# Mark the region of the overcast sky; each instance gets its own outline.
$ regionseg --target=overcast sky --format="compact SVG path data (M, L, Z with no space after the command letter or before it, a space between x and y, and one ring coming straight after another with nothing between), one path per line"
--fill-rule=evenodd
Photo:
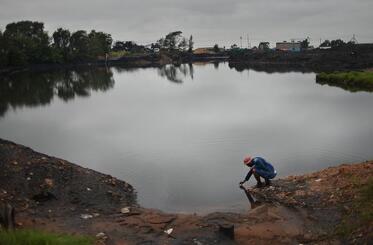
M44 22L47 30L51 33L58 27L63 27L72 30L82 29L89 30L94 29L111 33L115 40L132 40L142 44L152 43L169 32L177 30L182 30L185 36L193 35L195 42L195 47L210 46L216 43L222 46L229 46L234 43L240 44L240 36L243 37L243 46L247 45L247 34L253 46L260 41L270 41L272 47L275 41L289 40L293 38L304 38L309 36L314 44L318 44L320 39L332 39L341 38L348 42L355 33L359 42L373 42L373 0L135 0L58 0L0 0L0 28L4 30L7 23L22 20L36 20Z

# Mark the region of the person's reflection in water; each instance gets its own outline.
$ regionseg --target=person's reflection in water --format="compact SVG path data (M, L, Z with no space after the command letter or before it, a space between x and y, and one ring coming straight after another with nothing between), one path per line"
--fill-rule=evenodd
M255 200L253 196L251 195L250 191L243 186L244 185L239 185L239 187L243 190L244 190L245 193L250 203L251 207L251 209L254 209L261 205L261 202Z

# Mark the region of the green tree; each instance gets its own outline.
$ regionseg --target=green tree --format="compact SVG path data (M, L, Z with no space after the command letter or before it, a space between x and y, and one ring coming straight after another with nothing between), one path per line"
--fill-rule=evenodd
M90 41L87 32L83 30L78 30L71 35L70 40L70 47L72 58L75 61L84 61L90 59L91 57L89 50Z
M331 47L331 42L329 40L325 40L324 42L320 44L320 47Z
M339 39L335 40L332 40L330 43L330 45L332 48L336 48L345 46L346 44L343 40Z
M181 36L182 32L180 31L173 31L175 32L171 32L165 36L164 43L164 47L170 51L176 50L174 49L178 46Z
M304 50L308 49L310 42L309 44L309 39L307 38L308 39L304 39L301 43L301 49Z
M121 41L116 41L113 46L112 49L114 51L124 51L125 49L125 42Z
M112 50L115 51L127 51L129 52L134 51L134 52L143 50L144 47L140 45L137 45L135 42L131 41L116 41L113 46Z
M7 25L5 30L3 36L8 52L7 54L8 58L9 65L22 65L30 63L44 63L50 61L51 54L51 50L49 46L49 38L48 34L44 30L44 24L40 22L24 21L19 22L11 23Z
M220 50L218 44L215 44L213 47L214 52L218 53Z
M7 64L7 54L5 45L2 31L0 29L0 67L2 66L6 66Z
M52 38L53 36L53 46L58 55L62 58L64 62L68 61L69 57L70 39L71 35L70 31L66 29L59 28L53 33Z
M131 41L126 41L124 44L124 46L125 50L130 52L132 51L136 51L136 47L138 46L135 42Z
M191 35L189 39L188 46L189 46L188 49L189 52L193 52L194 41L193 40L193 36Z
M183 37L178 45L179 49L183 51L184 52L186 51L187 47L188 46L187 41L185 37Z
M156 44L159 48L164 49L165 48L164 44L165 40L163 37L161 38L158 40L157 40Z
M105 55L105 54L110 52L112 43L113 41L111 35L103 32L97 32L93 29L89 34L88 36L89 40L89 52L92 57L96 57L101 55Z
M238 49L238 45L237 44L233 44L232 46L231 44L231 49Z

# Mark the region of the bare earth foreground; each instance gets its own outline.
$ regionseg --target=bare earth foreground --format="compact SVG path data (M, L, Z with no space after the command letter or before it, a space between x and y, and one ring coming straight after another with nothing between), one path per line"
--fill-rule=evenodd
M98 235L97 244L285 244L367 244L373 240L372 195L373 161L356 164L347 164L300 176L292 176L275 181L271 187L245 190L248 195L252 193L256 200L251 209L248 201L248 212L239 214L231 213L214 213L204 216L184 214L169 214L156 210L141 208L136 201L136 193L131 185L114 177L96 172L65 161L36 152L29 148L4 140L0 140L0 202L8 202L16 208L16 217L17 229L28 228L64 233ZM230 237L228 232L220 231L234 225L234 238ZM172 234L167 234L164 230L168 230Z

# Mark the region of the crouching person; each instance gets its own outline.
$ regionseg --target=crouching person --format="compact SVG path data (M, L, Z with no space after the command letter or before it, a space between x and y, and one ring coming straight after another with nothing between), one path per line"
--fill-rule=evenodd
M244 180L240 182L240 185L242 185L249 180L252 175L254 175L255 179L256 179L257 183L256 187L261 187L264 185L263 184L261 180L262 177L265 181L266 186L270 185L270 179L273 179L276 175L277 173L273 166L264 159L260 157L252 157L248 156L243 161L245 165L251 168Z

